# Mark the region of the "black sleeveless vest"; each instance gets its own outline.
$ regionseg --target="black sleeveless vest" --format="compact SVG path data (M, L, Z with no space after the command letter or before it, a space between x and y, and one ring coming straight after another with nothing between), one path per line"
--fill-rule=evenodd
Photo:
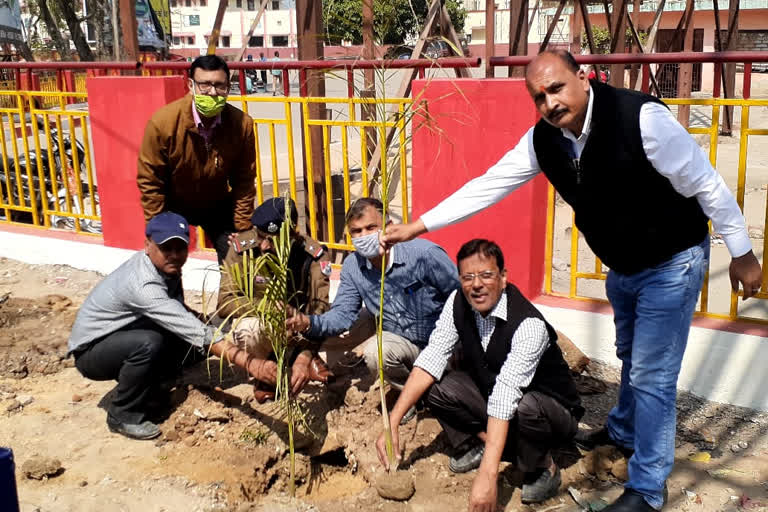
M563 199L573 207L577 226L596 255L610 268L620 273L630 275L661 264L677 253L702 242L708 232L708 220L694 197L687 198L675 191L668 179L657 172L647 158L642 143L639 121L641 107L648 102L662 103L651 95L615 88L592 80L593 101L592 120L589 136L577 166L572 141L563 136L561 130L540 120L534 128L533 145L540 167Z
M519 325L528 318L537 318L545 322L549 337L549 344L542 356L530 385L522 391L538 391L553 397L579 417L583 414L583 409L568 367L556 342L557 337L556 332L543 316L519 291L513 284L507 284L505 291L507 299L507 321L496 318L496 326L488 345L487 350L483 350L479 333L476 325L474 312L461 291L457 292L454 302L453 315L455 326L459 335L462 352L461 368L470 375L486 399L490 395L500 371L511 348L511 341Z

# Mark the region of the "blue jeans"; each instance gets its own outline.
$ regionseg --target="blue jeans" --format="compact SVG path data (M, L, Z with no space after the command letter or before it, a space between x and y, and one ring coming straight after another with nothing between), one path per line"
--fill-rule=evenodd
M708 264L710 243L708 235L702 243L679 253L660 265L633 275L624 275L611 271L607 278L606 287L607 295L613 308L616 333L617 356L622 362L622 369L618 403L610 412L606 425L610 436L618 443L635 451L628 464L629 479L626 486L642 494L649 505L656 509L661 509L663 488L674 462L676 423L676 397L677 381L693 315Z

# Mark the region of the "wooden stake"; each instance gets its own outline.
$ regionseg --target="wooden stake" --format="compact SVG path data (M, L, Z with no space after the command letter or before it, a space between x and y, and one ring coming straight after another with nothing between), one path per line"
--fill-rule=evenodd
M266 8L267 4L269 0L262 0L262 1L256 16L253 20L251 24L248 32L245 38L244 38L242 46L235 60L237 61L241 61L247 50L249 42L255 30L258 25L263 14Z
M214 55L217 46L224 15L228 4L228 0L220 0L213 28L209 40L207 55Z
M378 141L374 152L368 164L368 174L371 178L369 183L368 190L369 195L373 195L376 187L375 184L379 176L379 166L381 159L382 143L388 148L395 133L394 128L387 128L384 141ZM414 46L411 59L415 59L421 55L423 48L442 7L441 0L432 0L429 10L425 19L425 23L419 37ZM413 69L411 70L406 70L400 85L394 97L399 98L409 97L413 79L417 76L418 70Z
M632 53L642 53L642 45L640 41L638 31L634 28L639 25L639 23L641 0L633 0L633 7L632 16L628 15L627 19L633 36ZM638 81L641 64L633 64L630 69L630 83L629 88L634 90Z
M613 0L613 29L610 49L610 53L624 52L626 44L626 10L627 0ZM610 84L616 87L624 87L624 64L611 65L611 76L609 80Z
M584 0L578 0L578 4L582 15L582 20L584 24L589 49L591 54L595 55L596 53L594 38L588 11L586 3ZM600 76L598 67L596 64L592 64L597 78Z
M494 76L494 68L489 65L490 59L494 56L495 34L495 0L486 0L485 13L485 77L490 78Z
M509 56L523 56L528 54L528 8L529 4L528 0L512 0L510 7ZM509 66L508 73L508 77L522 77L525 69L521 66Z
M579 55L581 51L582 16L577 7L578 0L574 0L573 11L570 30L571 32L570 53L574 55Z
M303 175L305 195L305 209L310 207L308 181L312 180L314 191L314 203L318 222L318 237L328 234L327 218L334 213L328 211L326 197L327 192L324 177L325 164L323 146L323 126L311 126L309 130L311 142L310 146L312 167L308 169L304 131L302 131L302 152L304 159L304 171ZM323 57L322 20L322 9L321 0L296 0L298 52L298 60L317 60ZM306 80L299 86L309 97L325 97L325 76L323 70L308 70L304 73L300 73L300 80ZM326 107L324 103L309 103L307 108L310 119L326 119ZM304 117L302 108L302 123L309 122ZM306 219L310 218L309 211L306 210ZM333 234L328 240L335 238ZM307 233L312 233L308 228Z
M725 50L735 50L737 45L739 29L739 0L730 0L729 5L728 28ZM736 63L729 63L725 65L725 73L723 73L725 82L723 93L724 98L731 98L735 97L735 85ZM733 120L733 107L725 106L721 130L721 134L730 136L732 134Z
M452 24L448 10L446 6L443 3L440 12L440 25L442 36L452 44L458 52L459 57L463 57L462 46L457 34ZM453 68L458 78L468 78L471 76L469 70L465 68Z
M612 24L611 14L610 12L608 0L603 0L604 12L605 15L607 28L609 33L611 34L613 33Z
M374 22L373 0L362 0L362 24L363 46L363 58L369 60L375 59ZM367 97L376 97L375 82L375 70L367 68L364 72L364 85L360 96ZM366 138L366 161L370 161L373 154L376 148L376 129L365 127L362 132ZM361 118L363 121L374 120L376 116L376 104L361 104Z
M640 53L648 53L641 44L639 35L630 16L627 19L634 39L637 47ZM662 95L656 79L655 75L651 73L650 78L651 83L657 92L657 94ZM638 84L631 84L630 88L635 89Z
M692 89L692 77L693 63L680 63L678 70L677 97L682 98L690 98ZM682 34L684 43L683 47L683 51L692 51L693 45L693 27L692 29L694 14L694 0L687 0L685 13L686 19L685 27ZM678 105L678 120L684 128L688 128L690 120L690 105Z
M550 39L555 27L556 27L567 1L568 0L561 0L557 8L553 18L548 27L547 31L543 40L540 45L539 52L540 53L544 52L548 45Z

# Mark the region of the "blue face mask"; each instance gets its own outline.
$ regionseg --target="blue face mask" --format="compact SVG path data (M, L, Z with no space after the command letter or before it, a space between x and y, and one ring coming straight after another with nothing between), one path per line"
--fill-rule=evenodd
M379 237L380 231L377 231L366 235L354 238L352 238L352 243L358 253L363 257L367 259L372 259L380 255L380 246Z

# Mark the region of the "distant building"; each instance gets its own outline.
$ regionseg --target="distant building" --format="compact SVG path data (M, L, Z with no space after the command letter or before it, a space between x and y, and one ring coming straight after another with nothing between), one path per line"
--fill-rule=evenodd
M272 58L275 51L279 51L281 58L289 58L296 55L296 17L295 0L268 0L267 6L251 37L245 40L261 5L261 0L229 0L229 5L225 13L217 46L219 55L236 55L246 42L247 54L253 55L253 60L258 60L259 52L264 52L266 57ZM199 55L207 49L218 6L218 0L170 0L172 35L171 53L191 57Z

